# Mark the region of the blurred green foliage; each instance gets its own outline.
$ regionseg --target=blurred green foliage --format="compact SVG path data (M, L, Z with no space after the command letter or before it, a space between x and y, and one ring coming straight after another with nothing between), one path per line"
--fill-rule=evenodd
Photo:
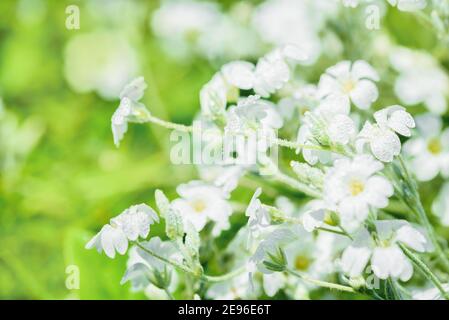
M192 167L169 166L167 148L160 142L168 141L166 131L144 126L132 126L119 150L114 147L110 130L110 117L118 104L118 100L106 101L94 93L80 94L71 90L64 77L64 51L67 41L78 34L105 28L112 30L122 28L115 20L100 19L103 12L93 15L85 10L88 1L32 1L1 0L0 5L0 94L6 111L15 115L18 127L23 129L26 119L32 118L35 123L31 136L42 135L33 150L16 161L14 167L0 172L0 298L15 299L81 298L96 299L114 299L140 296L129 295L129 287L118 284L125 268L126 259L122 257L111 261L93 251L84 250L85 243L92 235L85 230L96 230L112 216L134 203L146 202L151 204L153 191L157 188L172 190L179 183L195 176ZM135 1L140 11L139 19L124 22L130 27L129 37L140 58L140 73L150 80L150 87L145 98L153 113L175 121L189 123L198 105L198 97L191 92L197 92L214 70L202 61L191 64L180 64L166 57L154 41L148 23L151 10L158 5L157 1ZM81 287L72 294L65 286L66 266L76 264L81 268ZM66 8L70 3L79 5L81 12L81 30L67 30L65 26ZM0 138L13 139L12 135Z

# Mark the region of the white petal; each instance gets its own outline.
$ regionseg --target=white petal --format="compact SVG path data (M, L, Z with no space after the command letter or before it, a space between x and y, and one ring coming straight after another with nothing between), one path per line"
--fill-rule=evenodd
M350 117L340 114L333 117L328 129L329 136L332 141L337 143L346 144L355 136L356 132L354 121Z
M373 176L368 179L365 186L364 195L370 204L371 205L376 208L385 208L388 204L388 197L392 196L394 192L393 186L391 184L386 178L379 176Z
M393 161L394 156L396 156L400 154L401 147L401 143L397 135L393 132L389 130L377 130L377 137L372 137L370 142L371 150L374 156L381 161L385 162L389 162Z
M413 118L409 113L404 110L398 110L394 112L393 112L390 117L388 121L388 123L389 127L398 133L404 136L409 137L411 134L410 128L414 128L415 126L415 122Z
M384 280L388 278L390 274L392 266L392 258L390 252L390 248L380 248L378 247L374 249L373 254L371 261L371 266L374 273L377 277Z
M420 232L412 227L408 225L406 225L397 230L396 233L396 240L401 242L403 243L409 247L419 252L423 252L426 251L426 245L427 241L425 236Z
M378 74L376 70L369 64L366 61L362 60L358 60L353 63L351 71L352 75L357 79L365 78L370 79L374 81L379 81L380 79Z
M136 101L140 100L143 96L144 95L144 91L147 87L147 85L143 77L138 77L125 86L121 93L120 94L120 99L127 98L131 99L132 101Z
M407 281L412 277L413 273L413 266L411 262L407 260L404 259L403 264L403 268L401 273L399 276L400 280L405 282L406 281Z
M267 274L263 274L263 285L265 293L270 297L273 297L285 284L285 279L281 272L279 273L275 272L277 273Z
M446 98L444 95L440 94L434 94L430 96L425 100L425 103L430 111L436 114L443 115L447 109L447 103Z
M255 66L251 63L243 61L235 61L227 64L222 67L222 71L225 78L227 82L241 89L248 90L252 88L254 84L254 72Z
M443 124L440 116L431 114L430 113L426 113L424 114L418 115L416 118L416 124L419 131L424 138L430 138L438 136L441 132Z
M365 110L370 108L371 104L377 100L379 95L377 87L372 81L368 80L361 80L357 82L357 83L354 89L350 92L350 96L352 101L356 107L360 109Z
M285 57L296 61L304 61L308 59L309 59L308 55L298 46L294 44L288 44L282 48L282 52Z
M347 61L342 61L333 66L329 67L326 71L326 73L327 73L338 79L341 78L346 78L350 75L351 62L346 60Z
M424 153L423 155L417 157L413 159L411 163L413 168L414 168L414 172L418 180L423 181L429 181L435 178L439 174L439 169L438 162L433 159Z
M325 217L325 210L323 209L320 209L316 210L310 210L304 213L303 217L302 218L302 224L305 230L309 232L313 231L317 228L322 226L323 225L323 221Z
M341 261L342 270L351 277L355 277L360 276L363 272L369 260L371 253L370 249L367 247L360 247L350 246L345 249L342 256Z

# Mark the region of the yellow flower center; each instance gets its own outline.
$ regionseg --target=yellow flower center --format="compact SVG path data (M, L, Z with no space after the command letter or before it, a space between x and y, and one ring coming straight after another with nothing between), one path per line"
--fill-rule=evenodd
M355 179L351 181L349 185L349 189L352 196L356 196L363 192L365 187L363 183L363 182L360 181L356 179Z
M342 89L344 93L348 94L354 89L356 84L355 83L352 79L347 79L349 80L344 81L342 85Z
M307 270L309 267L311 263L310 259L308 257L300 255L299 255L297 256L296 256L294 265L296 270L303 271Z
M442 145L440 140L437 138L432 138L428 143L427 147L430 153L434 154L438 154L441 153L442 149Z
M194 210L196 213L200 213L206 208L206 204L202 200L198 199L191 202L191 206Z

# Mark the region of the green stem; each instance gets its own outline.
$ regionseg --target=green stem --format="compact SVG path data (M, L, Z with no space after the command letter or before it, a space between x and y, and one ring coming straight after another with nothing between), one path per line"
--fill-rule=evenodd
M166 258L142 246L139 242L134 242L137 246L147 253L160 260L186 273L190 274L196 278L200 278L202 280L209 282L220 282L225 281L243 273L247 269L243 266L235 270L223 275L217 276L204 275L200 275L200 276L193 271L189 268L176 262Z
M203 274L202 279L207 281L210 282L220 282L225 281L242 274L245 272L246 268L247 267L243 266L223 275L217 276L204 275Z
M157 117L150 115L145 119L149 122L153 122L151 123L157 124L168 129L171 129L183 132L187 132L188 133L193 132L193 127L175 123L163 120Z
M136 245L144 251L154 257L178 269L184 272L197 276L191 269L183 265L179 264L179 263L166 258L148 249L143 246L138 242L135 242Z
M312 188L305 184L300 182L289 176L283 173L278 170L274 175L274 178L283 183L305 194L314 198L319 198L321 197L321 193L317 190L313 188Z
M449 260L437 238L434 229L429 220L422 204L422 203L416 182L413 177L410 173L402 157L399 155L398 159L406 180L407 187L411 195L403 196L401 199L406 206L417 216L420 222L424 227L434 247L437 254L438 258L444 267L445 271L449 273ZM399 193L402 194L401 189Z
M332 290L336 290L353 293L358 293L351 287L327 282L315 279L310 278L304 275L297 273L297 272L290 269L286 269L286 270L289 274L293 275L306 282L316 285L320 287L327 288Z
M318 227L317 230L319 230L336 234L345 236L352 240L353 240L352 236L344 230L341 230L341 231L328 228L324 227Z
M446 271L449 272L449 261L436 236L433 228L428 219L427 215L422 206L421 202L418 203L416 211L420 219L422 224L423 224L432 243L435 248L435 250L440 261L443 265Z
M399 246L407 257L413 262L416 266L424 275L428 280L432 282L435 286L441 293L443 297L447 300L449 300L449 293L444 290L443 286L440 281L437 277L420 258L411 251L404 245L402 243L398 243Z
M167 287L165 287L164 290L167 296L170 300L175 300L174 296L173 296Z
M299 149L307 149L321 151L325 151L332 152L344 155L344 153L338 151L323 147L319 146L299 144L295 142L290 141L278 138L275 138L271 141L275 144L279 146L285 147L296 150ZM190 133L195 131L194 126L188 126L167 121L161 119L150 114L145 120L152 123L159 125L168 129L172 129L178 131Z

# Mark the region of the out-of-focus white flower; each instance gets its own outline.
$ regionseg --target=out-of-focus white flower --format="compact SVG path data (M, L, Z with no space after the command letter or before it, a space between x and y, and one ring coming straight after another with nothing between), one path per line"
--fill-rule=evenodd
M433 203L432 208L433 213L439 217L442 224L446 226L449 226L449 182L448 182L443 185L443 186L441 190L436 198Z
M375 243L366 229L361 230L352 244L346 248L342 255L341 262L342 270L351 277L357 277L361 275L369 261L371 260L371 269L378 278L383 279L390 277L394 279L399 279L403 281L408 281L411 277L413 273L413 266L397 244L399 242L416 251L421 252L429 251L429 243L425 236L419 231L411 226L407 221L400 220L375 221L379 243Z
M352 160L344 158L336 160L333 167L327 172L324 182L324 198L326 202L335 204L340 215L341 223L344 228L352 231L358 228L363 221L367 218L370 206L376 208L385 208L388 204L388 198L392 196L394 192L392 185L385 177L375 174L383 169L384 165L369 155L358 155Z
M177 199L172 202L172 206L180 212L183 218L191 223L195 227L196 231L201 231L208 221L214 221L215 225L212 231L214 235L218 235L221 231L229 228L229 218L232 213L232 207L226 199L228 196L221 188L199 181L192 181L188 183L179 185L177 191L181 198Z
M149 254L139 247L131 247L129 254L129 258L127 262L127 269L121 281L121 285L129 281L131 282L133 291L137 291L145 289L147 286L151 285L152 273L161 273L168 272L173 275L173 267L164 263L160 260ZM167 259L180 262L181 258L180 254L177 251L173 243L167 241L163 241L158 237L152 237L149 241L141 242L140 244L147 249ZM172 291L177 284L177 281L171 281L170 286Z
M358 136L357 140L357 150L362 151L365 144L368 143L371 151L376 158L384 162L389 162L393 161L394 157L400 154L401 147L401 143L396 133L409 137L411 133L410 129L415 127L415 122L413 118L403 107L396 105L385 108L375 113L374 117L376 121L374 125L367 121Z
M119 215L111 219L109 224L105 225L98 234L93 237L86 245L86 249L96 248L98 252L104 251L108 257L113 258L115 257L115 251L122 255L125 253L128 247L128 240L133 241L137 240L140 237L145 238L149 235L150 227L153 223L160 221L155 211L150 207L144 204L140 204L132 206L124 211Z
M264 47L255 31L244 23L241 22L236 18L229 14L223 14L221 18L216 21L199 35L198 42L198 53L206 56L209 60L217 61L254 58L258 57L264 53Z
M225 194L230 194L238 185L240 178L246 173L247 169L245 166L238 165L220 166L219 165L205 166L198 166L199 173L202 180L212 183L216 186L221 188Z
M151 26L156 36L162 39L166 49L167 53L175 57L182 58L188 57L196 48L196 44L201 35L209 29L213 27L216 22L221 20L222 15L216 3L191 0L178 0L176 1L164 1L161 6L153 14L151 22Z
M420 51L415 51L402 47L393 51L390 57L390 62L395 69L400 73L395 82L394 90L399 99L406 105L415 105L423 102L431 112L438 114L443 114L447 109L447 102L446 100L449 95L449 77L443 70L437 61L428 53Z
M65 77L71 88L78 92L84 93L86 92L95 91L102 97L106 99L112 99L116 97L127 81L136 75L138 67L138 60L135 50L121 34L116 32L97 31L97 32L82 34L75 36L68 42L65 49L64 72Z
M359 0L342 0L343 5L346 7L356 8L359 4Z
M289 44L294 44L300 47L303 52L307 55L307 59L302 61L303 64L310 64L314 63L321 53L321 48L319 32L325 20L326 15L324 14L329 5L329 1L309 1L287 0L270 0L262 3L255 11L253 17L253 25L263 40L268 43L278 46Z
M127 131L128 127L128 122L144 122L150 113L143 104L138 102L143 97L144 91L147 87L143 77L140 77L135 79L124 87L124 88L120 94L120 104L114 113L111 120L111 126L115 145L119 146L120 142Z
M442 122L440 117L432 114L424 114L416 117L416 121L419 135L408 141L404 144L404 149L405 153L412 157L411 163L413 171L418 179L422 181L428 181L434 178L440 173L445 177L449 177L449 129L442 130Z
M387 0L390 5L395 6L400 10L403 11L413 11L420 10L425 8L427 4L427 0Z
M446 300L442 296L440 291L436 288L429 288L431 289L419 290L415 290L412 295L412 299L415 300ZM449 291L449 283L445 283L447 284L443 284L443 288L446 292Z
M344 98L344 103L349 109L351 101L357 108L365 110L370 108L372 103L376 101L378 97L378 90L375 81L379 81L379 75L373 67L365 61L361 60L358 60L353 63L349 61L342 61L327 69L325 74L322 75L319 82L319 88L322 95L326 96L330 94L339 95Z

